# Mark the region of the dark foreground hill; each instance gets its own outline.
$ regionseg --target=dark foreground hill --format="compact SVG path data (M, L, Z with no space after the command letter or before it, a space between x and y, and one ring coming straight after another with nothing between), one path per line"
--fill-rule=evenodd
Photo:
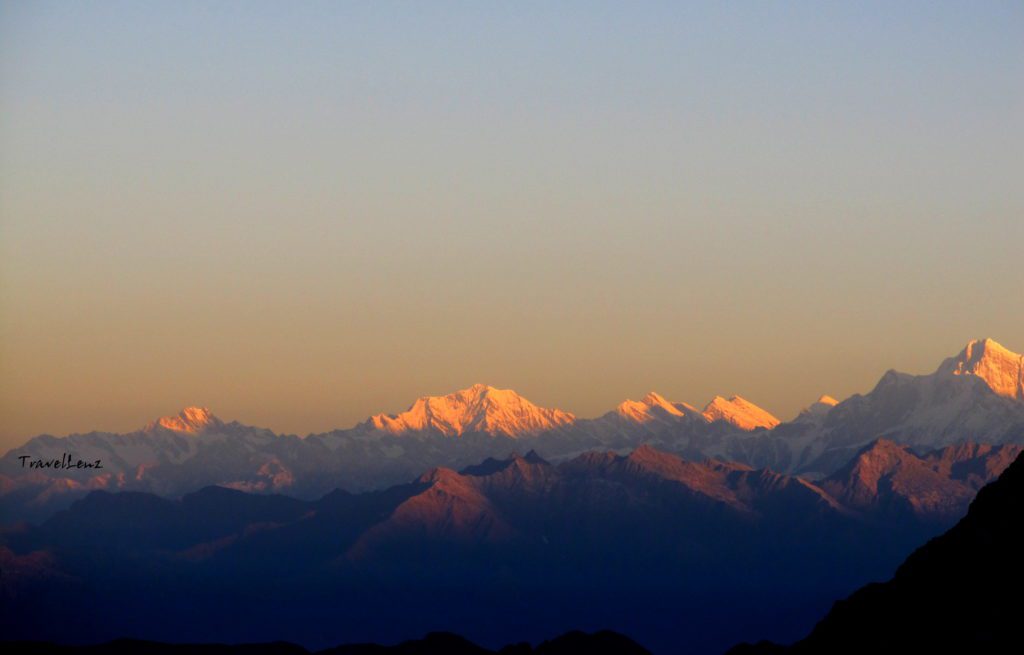
M1024 571L1020 562L1024 547L1024 456L1020 456L998 479L980 491L964 519L947 532L915 551L888 582L867 585L836 605L806 638L787 648L767 643L739 646L730 651L731 655L780 653L805 654L828 653L925 653L929 652L986 653L1023 652L1022 619L1024 615Z
M541 643L535 647L527 643L511 644L497 651L486 649L457 635L446 633L431 633L420 639L389 646L374 644L349 644L314 652L297 645L285 642L231 645L217 644L173 644L125 639L95 645L81 646L69 646L43 642L8 642L3 644L5 651L25 655L497 655L650 655L649 651L623 635L608 630L590 634L574 631Z

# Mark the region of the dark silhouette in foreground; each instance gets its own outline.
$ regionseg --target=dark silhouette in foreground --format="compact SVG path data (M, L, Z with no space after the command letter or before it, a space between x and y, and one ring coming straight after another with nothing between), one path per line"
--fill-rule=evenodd
M866 585L845 600L840 600L806 638L788 647L762 642L754 645L744 644L729 650L730 655L763 655L771 653L880 653L941 652L986 653L1021 652L1024 646L1021 630L1024 602L1020 594L1024 581L1021 563L1024 540L1024 456L1019 456L999 479L980 490L967 515L956 526L912 553L889 582Z
M348 644L320 651L310 651L300 646L285 642L231 645L217 644L174 644L124 639L96 645L70 646L39 642L6 642L3 650L24 655L313 655L434 655L601 655L650 655L649 651L622 635L607 630L590 634L574 631L542 643L535 647L527 643L509 645L498 651L489 650L451 633L430 633L421 639L408 641L392 646L373 644Z

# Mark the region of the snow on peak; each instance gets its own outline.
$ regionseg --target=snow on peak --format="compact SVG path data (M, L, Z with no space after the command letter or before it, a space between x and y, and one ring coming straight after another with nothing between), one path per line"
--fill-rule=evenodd
M177 415L163 417L147 426L147 430L161 428L177 432L196 433L200 432L211 426L216 426L222 423L208 408L200 407L185 407Z
M652 406L656 405L661 406L670 405L670 403L662 396L656 392L650 391L642 398L640 402Z
M832 408L839 403L836 399L828 395L821 395L815 402L801 410L798 417L818 417L826 415Z
M759 428L773 428L780 423L780 420L765 410L739 396L733 396L727 399L717 395L704 409L702 413L705 418L711 422L720 420L725 421L741 429L750 431Z
M944 361L937 371L937 375L974 376L980 378L998 395L1005 397L1024 401L1024 357L1007 349L992 339L971 340L958 355Z
M538 407L512 390L500 389L482 384L476 384L468 388L443 396L426 396L419 399L405 412L395 415L380 414L369 418L368 425L374 429L394 434L414 432L436 431L446 436L459 436L465 433L484 433L514 437L523 434L535 433L571 424L576 420L572 414L559 410Z
M640 423L646 423L661 418L673 417L680 418L692 413L697 413L694 408L684 403L672 403L653 391L645 395L640 401L636 401L628 399L616 407L615 412L622 417Z

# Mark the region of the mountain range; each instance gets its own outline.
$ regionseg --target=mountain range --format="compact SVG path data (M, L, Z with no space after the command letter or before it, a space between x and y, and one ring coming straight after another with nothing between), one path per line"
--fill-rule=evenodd
M311 499L338 487L353 491L383 488L409 480L428 468L441 466L458 469L492 457L533 450L549 460L564 460L593 449L626 453L645 443L699 461L708 457L817 479L838 471L865 445L881 437L923 451L966 441L985 444L1024 443L1024 359L990 339L972 341L928 376L887 372L871 392L838 402L825 395L790 421L782 422L765 410L740 397L716 397L700 410L686 403L669 401L653 391L637 401L628 400L598 418L582 419L562 410L541 408L512 391L479 384L445 396L419 398L407 411L394 415L376 415L353 427L300 438L217 418L208 409L191 407L125 435L94 432L63 437L40 435L0 457L0 522L26 519L41 520L93 489L140 490L174 498L211 484L256 492L276 492ZM101 463L103 468L29 468L26 464L60 462L66 457Z
M878 653L935 652L1003 653L1019 650L1018 626L1021 606L1013 591L1023 582L1018 560L1024 541L1019 519L1024 515L1024 457L1018 456L995 481L981 489L966 516L951 529L914 551L888 582L869 584L835 605L807 636L786 647L766 641L731 648L727 655L766 655L873 652ZM92 646L64 646L51 642L6 642L5 647L17 652L45 655L148 653L155 655L246 655L307 655L307 648L284 642L239 645L159 643L122 639ZM502 647L500 655L555 655L585 652L612 655L641 655L648 651L622 635L607 631L590 634L572 632L532 647L527 642ZM353 644L320 651L347 655L423 655L439 653L450 655L484 655L494 652L453 634L433 633L392 646ZM542 462L533 456L524 462L490 462L477 468L477 474L504 470L521 471ZM660 470L679 470L681 463L648 451L635 458ZM979 471L1004 459L983 458L985 466L978 467L974 458L956 477L980 485ZM957 467L948 456L928 458L930 470L948 472ZM879 444L874 456L890 463L895 452L891 444ZM695 652L678 632L672 652ZM869 470L872 457L860 457L848 473ZM959 449L947 449L945 455L955 456Z
M1024 456L1018 456L1001 475L978 493L967 514L952 529L912 552L888 582L868 584L834 606L807 636L786 647L765 640L753 645L743 643L729 650L727 655L766 655L873 652L878 653L937 652L1005 653L1019 651L1020 602L1013 593L1023 581L1018 561L1024 538L1019 521L1024 513ZM172 643L120 639L89 646L69 646L51 642L8 641L3 645L13 652L47 655L71 655L75 653L177 655L308 655L309 649L285 641L239 645ZM522 641L496 651L502 655L557 655L582 652L611 655L642 655L650 652L620 634L606 630L590 634L574 631L534 646ZM319 651L323 655L386 655L484 655L496 653L454 634L433 632L421 639L408 640L393 646L355 643ZM684 463L648 450L635 457L638 469L682 472ZM476 468L474 475L492 475L501 471L522 472L543 463L537 456L509 462L488 462ZM675 642L663 652L701 652L686 641L685 630L674 632ZM948 471L948 458L929 458L933 469ZM253 519L253 508L270 500L267 496L242 504ZM890 443L874 450L882 459L895 454ZM973 465L963 468L961 478L972 478L979 469ZM220 491L221 499L240 500L244 494ZM870 462L863 459L850 470L863 470ZM193 508L209 507L209 503L188 503ZM573 467L589 468L585 459ZM668 478L695 476L669 474ZM607 459L614 467L622 462Z
M739 638L796 639L831 602L865 582L887 576L909 550L956 522L979 487L996 476L1021 452L1021 446L960 444L921 455L882 439L866 446L846 467L819 481L713 460L694 462L645 444L626 454L595 450L555 464L535 453L485 460L463 469L432 468L406 484L355 494L337 490L313 501L211 486L174 500L147 493L94 491L37 526L19 524L0 532L0 629L10 637L36 638L54 621L82 640L98 641L123 636L192 641L292 640L316 648L343 641L391 641L439 629L454 631L490 646L522 639L534 640L574 627L623 631L662 653L683 635L697 652L719 652ZM744 626L734 624L737 613L747 617Z

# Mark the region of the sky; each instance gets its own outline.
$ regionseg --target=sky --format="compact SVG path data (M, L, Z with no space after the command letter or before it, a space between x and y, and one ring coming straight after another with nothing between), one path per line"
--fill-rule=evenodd
M1024 352L1024 4L1018 2L788 3L418 2L6 2L0 4L0 446L4 451L39 433L131 430L188 405L208 406L222 418L298 434L349 426L373 413L402 411L421 395L446 393L479 382L517 390L538 404L592 417L650 390L700 406L717 395L741 395L786 419L825 392L839 398L869 390L886 369L928 373L970 339L988 336Z

